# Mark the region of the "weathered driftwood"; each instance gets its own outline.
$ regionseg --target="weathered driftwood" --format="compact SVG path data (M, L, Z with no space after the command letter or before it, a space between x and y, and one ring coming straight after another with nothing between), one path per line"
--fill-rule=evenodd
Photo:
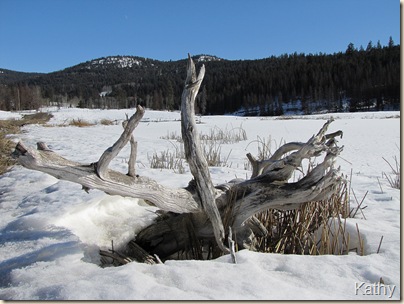
M188 163L196 185L196 191L199 197L202 208L211 222L216 240L218 245L224 252L228 253L230 251L224 246L223 241L225 237L224 229L220 214L215 201L215 189L211 179L207 161L204 155L196 127L194 106L196 96L205 73L205 68L203 65L197 77L195 66L190 56L189 56L187 73L187 77L185 83L185 87L182 95L181 112L181 127L182 137L184 144L185 156Z
M160 220L141 231L134 242L152 255L157 254L162 260L199 242L210 242L214 239L222 252L228 253L229 249L224 245L225 235L224 227L231 227L239 246L248 247L249 240L254 233L266 235L266 228L253 216L259 212L273 208L286 210L298 208L303 203L325 199L333 194L341 178L333 166L335 158L342 150L336 143L335 137L342 136L342 132L338 131L331 134L326 133L332 119L326 122L317 134L305 142L288 143L280 147L268 160L257 160L250 154L246 154L253 167L252 177L248 180L237 179L221 185L214 186L211 179L207 162L202 152L202 148L196 128L194 109L195 99L204 76L205 70L204 65L197 76L194 63L189 55L184 91L182 95L181 116L181 127L186 159L194 178L186 188L174 189L162 186L155 181L135 174L135 163L138 144L134 141L133 132L144 115L144 109L138 105L135 114L123 124L124 131L117 141L101 155L98 161L90 164L82 164L68 160L49 149L45 143L38 143L37 149L28 148L21 142L17 144L14 154L20 164L27 168L44 172L57 178L81 184L85 190L98 189L110 194L143 199L166 212ZM128 167L128 175L107 168L111 161L129 141L131 148L131 152ZM293 173L302 163L303 159L320 156L325 155L324 160L298 182L288 182Z

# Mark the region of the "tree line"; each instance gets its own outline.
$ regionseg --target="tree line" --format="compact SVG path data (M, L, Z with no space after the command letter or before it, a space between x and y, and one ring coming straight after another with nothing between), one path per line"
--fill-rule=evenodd
M286 110L304 114L318 113L322 111L337 112L345 111L398 110L400 106L400 45L395 45L391 37L385 47L379 42L375 45L370 41L366 47L356 48L351 42L347 47L346 51L332 54L312 54L296 53L256 60L227 60L211 57L211 61L204 61L207 71L197 99L197 111L202 114L218 115L237 112L246 115L283 115ZM10 110L36 109L42 106L70 106L90 108L130 108L139 104L155 110L179 110L185 76L186 60L164 62L140 57L130 57L141 64L123 67L116 64L101 64L96 61L89 61L64 70L46 74L28 74L7 76L11 71L0 74L0 110ZM198 60L207 56L194 56L194 60L199 66ZM116 61L129 57L117 56Z

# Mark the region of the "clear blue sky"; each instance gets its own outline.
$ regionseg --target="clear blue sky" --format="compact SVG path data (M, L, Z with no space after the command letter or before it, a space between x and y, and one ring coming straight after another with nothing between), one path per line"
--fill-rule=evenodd
M394 0L198 0L0 0L0 68L29 72L52 72L89 60L112 55L129 55L145 57L160 60L176 60L186 58L187 54L209 54L232 60L243 59L257 59L284 54L299 53L332 53L346 50L347 46L351 41L358 49L361 45L365 48L370 40L375 46L378 40L386 46L391 35L396 45L400 43L400 1Z

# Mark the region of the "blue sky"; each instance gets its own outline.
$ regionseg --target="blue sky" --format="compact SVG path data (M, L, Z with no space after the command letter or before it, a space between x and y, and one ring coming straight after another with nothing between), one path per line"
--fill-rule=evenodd
M294 53L332 53L346 50L347 46L351 41L356 47L366 47L369 41L386 45L391 35L396 44L400 44L400 2L396 0L215 0L12 0L0 0L0 68L29 72L52 72L89 60L112 55L129 55L145 57L160 60L176 60L185 58L188 54L209 54L231 60L246 59L257 59Z

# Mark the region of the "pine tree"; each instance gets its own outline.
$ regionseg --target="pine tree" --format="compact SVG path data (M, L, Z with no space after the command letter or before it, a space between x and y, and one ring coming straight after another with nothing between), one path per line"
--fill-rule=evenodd
M347 48L346 53L348 55L353 54L355 52L355 48L353 43L351 43L353 42L349 43Z
M389 37L388 47L391 48L394 46L394 42L392 38L392 36Z
M369 42L366 49L367 52L370 52L372 49L373 48L372 41L369 41Z

